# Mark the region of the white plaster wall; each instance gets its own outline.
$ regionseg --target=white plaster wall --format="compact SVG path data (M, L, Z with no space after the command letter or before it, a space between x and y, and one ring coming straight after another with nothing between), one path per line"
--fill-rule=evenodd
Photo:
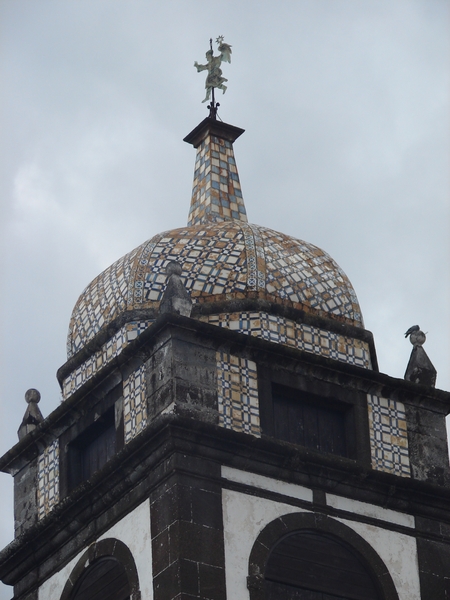
M221 473L222 477L228 480L249 485L258 488L279 493L294 498L304 500L308 502L312 502L313 498L312 490L301 486L289 483L252 473L243 471L229 467L222 466Z
M335 519L350 527L369 543L384 562L388 569L396 587L400 600L421 600L416 539L413 537L390 531L377 527L344 519Z
M96 540L97 541L109 538L115 538L126 544L132 553L137 569L142 596L142 600L153 600L152 569L151 539L150 528L150 503L147 499L140 505ZM58 600L73 569L86 549L86 547L62 569L39 587L39 600Z
M367 503L354 500L343 497L330 494L326 494L326 503L331 507L365 516L379 519L387 522L409 527L413 529L415 526L415 521L413 516L405 513L402 513Z
M239 600L249 600L249 593L247 587L248 565L250 552L257 537L264 527L275 519L285 514L303 512L296 507L228 490L223 490L223 508L225 555L225 563L227 598Z
M262 529L272 521L286 514L309 512L290 505L265 499L234 491L223 490L223 509L227 597L242 600L250 599L247 584L249 556L254 543ZM420 590L416 541L414 537L347 519L335 519L351 528L370 544L384 562L390 573L398 592L400 600L420 600ZM357 514L376 518L408 527L414 528L414 520L412 516L369 504L327 494L327 503L331 506ZM311 490L269 478L229 468L222 468L222 476L230 480L286 494L290 497L312 500Z

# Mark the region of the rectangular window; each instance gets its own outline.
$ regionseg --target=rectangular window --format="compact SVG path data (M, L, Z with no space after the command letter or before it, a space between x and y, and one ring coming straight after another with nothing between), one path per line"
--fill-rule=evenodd
M279 439L303 446L319 452L335 454L340 456L354 458L354 442L352 406L330 398L325 399L313 394L280 385L272 384L273 436Z
M114 411L114 407L112 407L90 426L71 443L69 445L69 491L83 481L90 479L93 474L104 466L108 460L113 457L116 452L116 433Z

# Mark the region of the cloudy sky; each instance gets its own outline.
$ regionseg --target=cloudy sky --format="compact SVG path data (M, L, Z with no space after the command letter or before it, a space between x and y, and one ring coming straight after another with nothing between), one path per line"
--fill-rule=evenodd
M41 409L45 416L61 402L55 372L66 361L65 344L71 310L83 288L110 263L158 232L186 225L196 152L181 139L206 116L203 73L197 75L193 62L203 62L210 38L223 34L233 48L232 63L223 67L230 88L220 100L220 118L247 131L234 145L249 220L310 242L326 250L347 273L359 297L367 328L373 332L381 371L402 378L412 347L402 334L415 323L429 334L425 348L438 372L437 387L450 390L449 116L450 4L445 0L229 0L225 2L157 0L0 0L1 139L0 218L2 249L1 297L0 454L17 442L16 432L25 410L24 392L34 386L42 393ZM12 487L9 475L1 475L0 546L12 540ZM0 600L11 597L10 591L0 588Z

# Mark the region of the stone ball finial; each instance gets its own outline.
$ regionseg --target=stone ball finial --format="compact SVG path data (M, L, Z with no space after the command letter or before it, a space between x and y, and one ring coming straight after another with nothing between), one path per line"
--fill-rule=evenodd
M405 334L405 338L406 337L410 336L410 341L413 346L422 346L426 340L426 336L424 332L420 330L420 326L415 325L410 327Z
M31 387L25 394L25 399L28 405L25 412L23 419L18 431L18 436L20 441L25 436L32 431L43 421L43 417L38 405L41 398L41 393L37 390Z
M171 276L172 274L181 275L182 271L182 267L181 266L178 262L174 261L170 261L167 266L166 272L168 276Z
M25 394L25 399L27 403L39 403L41 396L40 392L36 389L32 388L28 390L27 390Z
M421 346L425 343L426 339L426 334L422 331L420 330L410 335L410 342L415 346Z

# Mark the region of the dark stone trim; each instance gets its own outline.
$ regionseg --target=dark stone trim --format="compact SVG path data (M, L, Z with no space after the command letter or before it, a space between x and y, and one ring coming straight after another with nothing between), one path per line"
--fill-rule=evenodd
M48 515L5 548L0 555L0 577L7 584L18 584L21 594L31 590L67 563L88 544L93 542L115 523L149 497L152 491L177 472L190 474L211 482L217 481L216 471L198 473L197 460L192 457L203 457L209 461L338 495L446 523L449 528L449 534L446 539L450 542L450 490L385 473L364 470L352 461L310 452L302 448L231 431L206 423L173 415L162 415L129 444L87 483L79 486ZM39 578L32 572L36 563L40 564Z
M128 546L118 539L110 538L96 542L91 545L83 554L72 571L66 583L60 600L70 600L72 592L78 581L89 569L96 560L103 557L110 557L114 558L122 564L125 569L131 590L130 600L141 600L141 594L139 588L139 579L137 570L133 556Z
M305 514L293 514L285 515L268 524L262 531L255 542L250 555L249 566L248 586L251 600L264 600L264 574L266 566L272 547L283 537L291 533L305 529L320 531L329 534L343 541L355 550L365 564L378 586L383 600L399 600L395 586L386 566L370 544L349 527L325 516L321 513Z
M18 596L14 595L14 598L11 600L39 600L39 593L38 589L35 589L24 595Z
M403 512L450 524L450 490L382 472L368 471L348 460L338 457L321 455L295 446L231 431L206 423L173 415L165 415L160 417L131 442L88 482L79 486L48 515L5 548L0 555L0 577L7 584L21 582L24 591L37 584L35 578L27 579L37 561L42 565L38 580L43 581L77 554L86 544L90 543L136 506L149 497L151 491L168 479L173 472L197 473L196 462L191 460L193 456L254 473ZM215 481L216 476L214 472L197 474L206 481ZM56 551L58 558L57 564L52 558ZM450 542L450 530L446 540Z
M377 527L386 530L417 538L425 536L429 538L430 536L416 530L416 529L394 523L373 517L369 517L356 513L334 508L325 503L326 493L322 490L313 490L313 503L276 492L224 479L222 485L223 489L227 489L251 496L263 498L271 501L297 507L311 512L320 513L329 517L340 518ZM450 544L450 535L448 540Z
M241 135L243 134L245 130L207 116L203 121L196 126L183 140L197 148L204 139L209 135L214 135L222 139L229 140L232 144Z
M417 540L418 561L421 593L421 600L448 600L450 597L450 541L423 539L421 538Z
M450 392L426 387L370 370L340 362L250 336L240 334L234 331L197 321L194 319L170 314L161 316L151 326L126 347L122 353L97 373L78 390L62 403L41 423L0 458L0 471L13 473L19 469L22 464L32 459L65 429L64 423L71 418L71 412L80 410L81 403L86 401L87 394L98 389L99 384L103 387L108 386L108 378L121 379L120 371L126 368L127 363L136 367L142 364L151 352L160 335L175 336L190 334L203 337L205 345L219 347L224 343L236 348L236 352L245 353L254 360L259 357L269 362L278 361L286 364L290 361L303 370L322 375L329 374L337 380L343 381L348 377L348 385L365 392L371 392L404 402L422 407L431 406L435 411L445 415L450 412Z
M193 598L207 598L213 600L225 600L225 564L222 507L222 497L220 481L220 466L216 463L197 458L191 457L189 462L195 475L180 470L174 473L152 492L150 498L154 599L159 600L166 600L178 598L186 594Z

